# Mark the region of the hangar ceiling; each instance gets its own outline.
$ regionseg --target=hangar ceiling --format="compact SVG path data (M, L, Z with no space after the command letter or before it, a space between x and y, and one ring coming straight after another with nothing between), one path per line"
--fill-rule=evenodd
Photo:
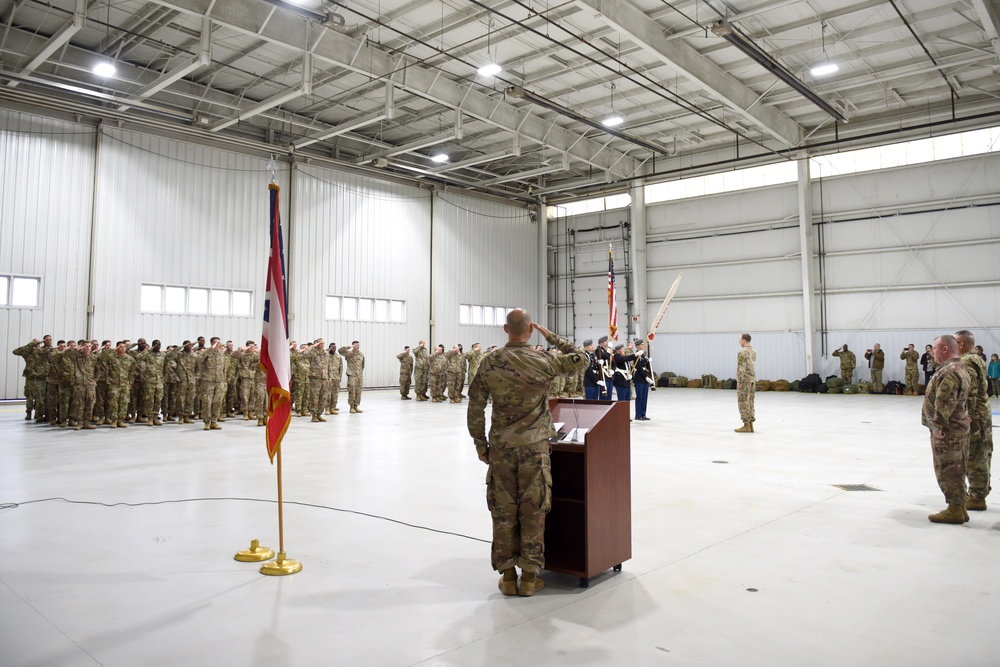
M706 170L890 142L902 138L999 124L1000 111L1000 0L273 0L0 0L0 105L192 136L202 141L271 150L286 158L332 162L425 183L531 202L556 201L623 189L635 178L653 180ZM99 76L92 70L100 61L114 65L114 75ZM493 77L476 70L493 62L503 69ZM818 76L813 67L835 63L837 71ZM623 119L615 128L603 124L613 114Z

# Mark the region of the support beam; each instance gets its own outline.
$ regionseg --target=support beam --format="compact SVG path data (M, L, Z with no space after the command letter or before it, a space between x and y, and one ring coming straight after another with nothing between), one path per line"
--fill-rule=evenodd
M575 0L577 4L595 13L595 16L640 45L650 54L674 69L731 109L775 138L790 146L798 144L804 131L795 121L775 108L754 104L759 96L713 62L680 40L668 40L661 25L650 19L627 0Z
M302 66L303 72L301 85L294 89L277 94L227 119L215 123L208 128L212 132L217 132L241 121L246 120L267 110L301 96L311 94L312 90L312 56L308 53L304 53Z
M484 182L483 185L488 186L496 185L509 182L524 180L551 173L569 170L568 159L564 153L563 159L561 164L544 167L492 179Z
M434 173L438 174L457 170L502 159L514 155L510 149L474 157L431 170Z
M29 74L35 70L42 64L56 51L69 41L71 37L85 26L87 17L86 0L76 0L73 18L48 39L42 48L27 64L21 71L21 74ZM10 80L7 85L12 88L17 86L19 82Z
M814 275L814 232L809 158L803 155L797 162L798 176L798 206L800 253L800 262L802 285L803 323L805 351L805 375L815 373L813 313L814 309Z
M356 39L333 30L326 30L321 40L310 39L311 22L285 12L273 12L267 3L242 0L151 0L156 4L172 8L192 16L211 18L220 27L258 38L280 47L311 54L325 63L378 79L393 79L397 86L413 94L462 112L473 118L513 133L518 131L523 139L569 154L572 159L602 170L611 170L619 177L631 177L639 166L637 160L576 133L556 126L495 97L492 90L483 92L467 83L451 80L438 71L410 62L405 62L362 39Z
M541 198L537 205L531 209L531 214L536 225L536 240L538 275L536 282L538 293L538 306L533 316L538 321L544 322L550 327L554 326L553 321L550 317L548 297L549 285L548 270L549 264L548 241L548 228L547 207ZM572 339L573 332L555 331L559 335Z
M295 142L293 145L297 149L344 134L348 133L388 118L388 116L385 111L379 111L354 120L336 125L332 129L326 130Z
M977 14L998 58L1000 58L1000 1L996 0L970 0Z
M633 288L633 296L634 302L631 307L632 315L639 317L635 329L636 333L648 331L651 323L647 317L647 261L645 187L645 183L642 179L633 182L629 190L631 197L630 212L631 234L631 248L632 260L630 264L631 273L630 282Z
M354 163L360 165L406 153L410 153L455 139L457 134L453 130L428 137L375 154L366 155L354 161Z
M200 68L211 64L211 36L212 28L210 19L203 19L199 54L188 58L180 65L169 72L163 74L147 85L137 94L129 98L129 102L136 102L149 97L166 88L190 73ZM118 106L118 111L124 111L131 107L128 103Z

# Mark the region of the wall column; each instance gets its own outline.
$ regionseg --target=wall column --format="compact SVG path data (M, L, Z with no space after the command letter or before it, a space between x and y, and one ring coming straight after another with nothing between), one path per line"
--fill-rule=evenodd
M634 302L631 307L631 315L639 317L638 321L633 328L637 337L645 340L645 333L651 325L647 317L647 292L646 213L644 180L636 180L630 188L631 202L630 206L632 270L631 283L633 287L633 296Z
M797 162L798 174L798 207L803 315L803 324L805 347L804 363L806 376L815 372L813 315L815 298L814 293L815 277L814 266L814 232L809 159L805 154L801 154Z

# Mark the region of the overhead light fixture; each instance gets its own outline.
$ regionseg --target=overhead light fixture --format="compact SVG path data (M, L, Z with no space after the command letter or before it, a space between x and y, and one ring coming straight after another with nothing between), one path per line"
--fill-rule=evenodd
M480 76L487 77L494 77L502 71L502 67L499 65L494 63L490 63L479 68L477 72Z
M111 62L103 61L95 65L92 71L96 75L105 78L113 76L116 72L115 67Z
M293 0L263 0L272 5L286 10L304 18L321 23L321 24L326 22L330 19L329 12L324 12L315 11L303 5L306 4L315 6L316 3L308 2L301 0L297 2Z
M828 62L813 67L810 71L810 74L815 77L819 77L834 73L839 69L838 64Z
M729 42L758 64L772 73L780 80L835 119L844 123L848 122L846 117L820 97L786 68L761 49L748 37L728 21L722 20L712 26L713 33Z
M619 126L624 122L624 118L617 114L612 114L603 120L602 123L605 127L611 127L611 128Z
M444 163L449 160L449 156L444 153L438 153L431 156L431 160L436 163Z

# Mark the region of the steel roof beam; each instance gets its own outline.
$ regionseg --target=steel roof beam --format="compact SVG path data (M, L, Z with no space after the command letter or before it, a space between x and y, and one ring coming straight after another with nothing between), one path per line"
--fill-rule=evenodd
M1000 2L997 0L970 0L994 49L999 59L1000 57Z
M755 105L758 95L727 73L723 69L691 47L679 40L672 41L667 39L661 26L625 0L576 0L577 4L594 12L596 17L626 35L654 56L718 99L731 109L777 139L789 145L796 145L801 139L804 130L793 120L773 107Z
M149 97L166 88L190 73L211 63L211 37L212 27L210 19L203 19L203 22L199 54L185 59L183 63L169 72L164 73L156 79L148 84L138 93L129 98L129 102L136 102ZM119 112L129 109L129 103L118 106Z
M29 74L35 70L63 45L69 42L70 38L85 26L87 18L86 0L76 0L73 18L48 39L41 49L27 64L21 71L21 74ZM19 82L15 81L8 81L8 87L16 87Z

